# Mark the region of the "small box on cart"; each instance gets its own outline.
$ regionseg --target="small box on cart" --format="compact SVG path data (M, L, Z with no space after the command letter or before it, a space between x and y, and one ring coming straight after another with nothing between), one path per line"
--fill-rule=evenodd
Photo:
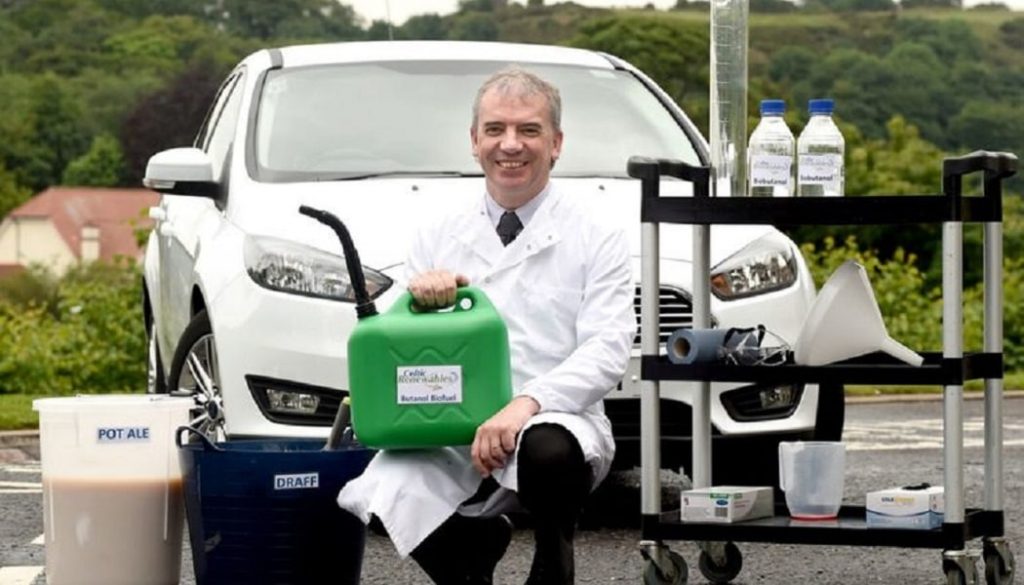
M693 522L733 523L773 516L774 511L774 495L772 487L752 486L716 486L686 491L681 494L682 510L682 522Z
M868 493L866 499L866 520L868 528L887 528L932 529L942 525L944 516L944 490L942 486L923 485L888 489Z

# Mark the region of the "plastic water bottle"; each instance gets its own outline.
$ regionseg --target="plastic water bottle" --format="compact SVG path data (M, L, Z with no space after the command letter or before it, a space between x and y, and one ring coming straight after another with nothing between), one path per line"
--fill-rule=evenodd
M844 192L844 159L845 143L842 135L831 117L834 107L833 99L813 99L808 102L811 117L807 125L801 133L797 142L798 162L798 196L842 196Z
M783 117L785 110L785 101L776 99L763 99L760 106L761 120L751 135L748 150L748 161L749 195L753 197L789 197L794 195L793 167L795 152L795 140Z

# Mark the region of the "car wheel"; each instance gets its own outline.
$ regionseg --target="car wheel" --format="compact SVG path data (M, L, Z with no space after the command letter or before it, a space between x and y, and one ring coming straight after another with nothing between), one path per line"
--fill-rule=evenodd
M168 390L158 343L154 334L154 323L150 323L147 328L147 393L152 394L166 394Z
M167 385L176 396L192 396L197 404L190 424L205 435L214 440L222 440L224 436L224 427L225 423L216 349L208 313L204 309L195 315L184 331L175 353Z
M845 404L844 387L839 384L821 384L819 390L818 408L816 419L814 437L816 441L841 441L842 437L845 418Z

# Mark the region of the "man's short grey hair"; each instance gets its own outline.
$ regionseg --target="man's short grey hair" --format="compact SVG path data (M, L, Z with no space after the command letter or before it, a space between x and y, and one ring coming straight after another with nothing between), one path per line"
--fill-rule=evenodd
M537 95L543 96L548 103L550 117L553 127L556 132L560 131L561 112L562 108L560 94L557 88L537 75L528 71L517 65L513 65L504 68L491 76L482 84L477 93L473 108L473 118L472 125L475 129L478 123L481 100L486 93L493 89L504 95L510 95L518 97Z

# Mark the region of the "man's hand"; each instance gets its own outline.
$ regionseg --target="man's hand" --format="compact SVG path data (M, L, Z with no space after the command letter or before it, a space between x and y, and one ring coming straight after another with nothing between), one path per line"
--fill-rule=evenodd
M477 430L471 449L473 465L483 477L488 477L494 469L504 467L507 457L515 451L517 436L528 420L540 410L540 406L532 397L520 396L515 398L501 410L481 425Z
M456 288L469 285L469 279L461 274L454 274L445 269L428 271L415 276L409 281L408 290L412 295L417 306L424 309L444 308L453 305L456 299Z

